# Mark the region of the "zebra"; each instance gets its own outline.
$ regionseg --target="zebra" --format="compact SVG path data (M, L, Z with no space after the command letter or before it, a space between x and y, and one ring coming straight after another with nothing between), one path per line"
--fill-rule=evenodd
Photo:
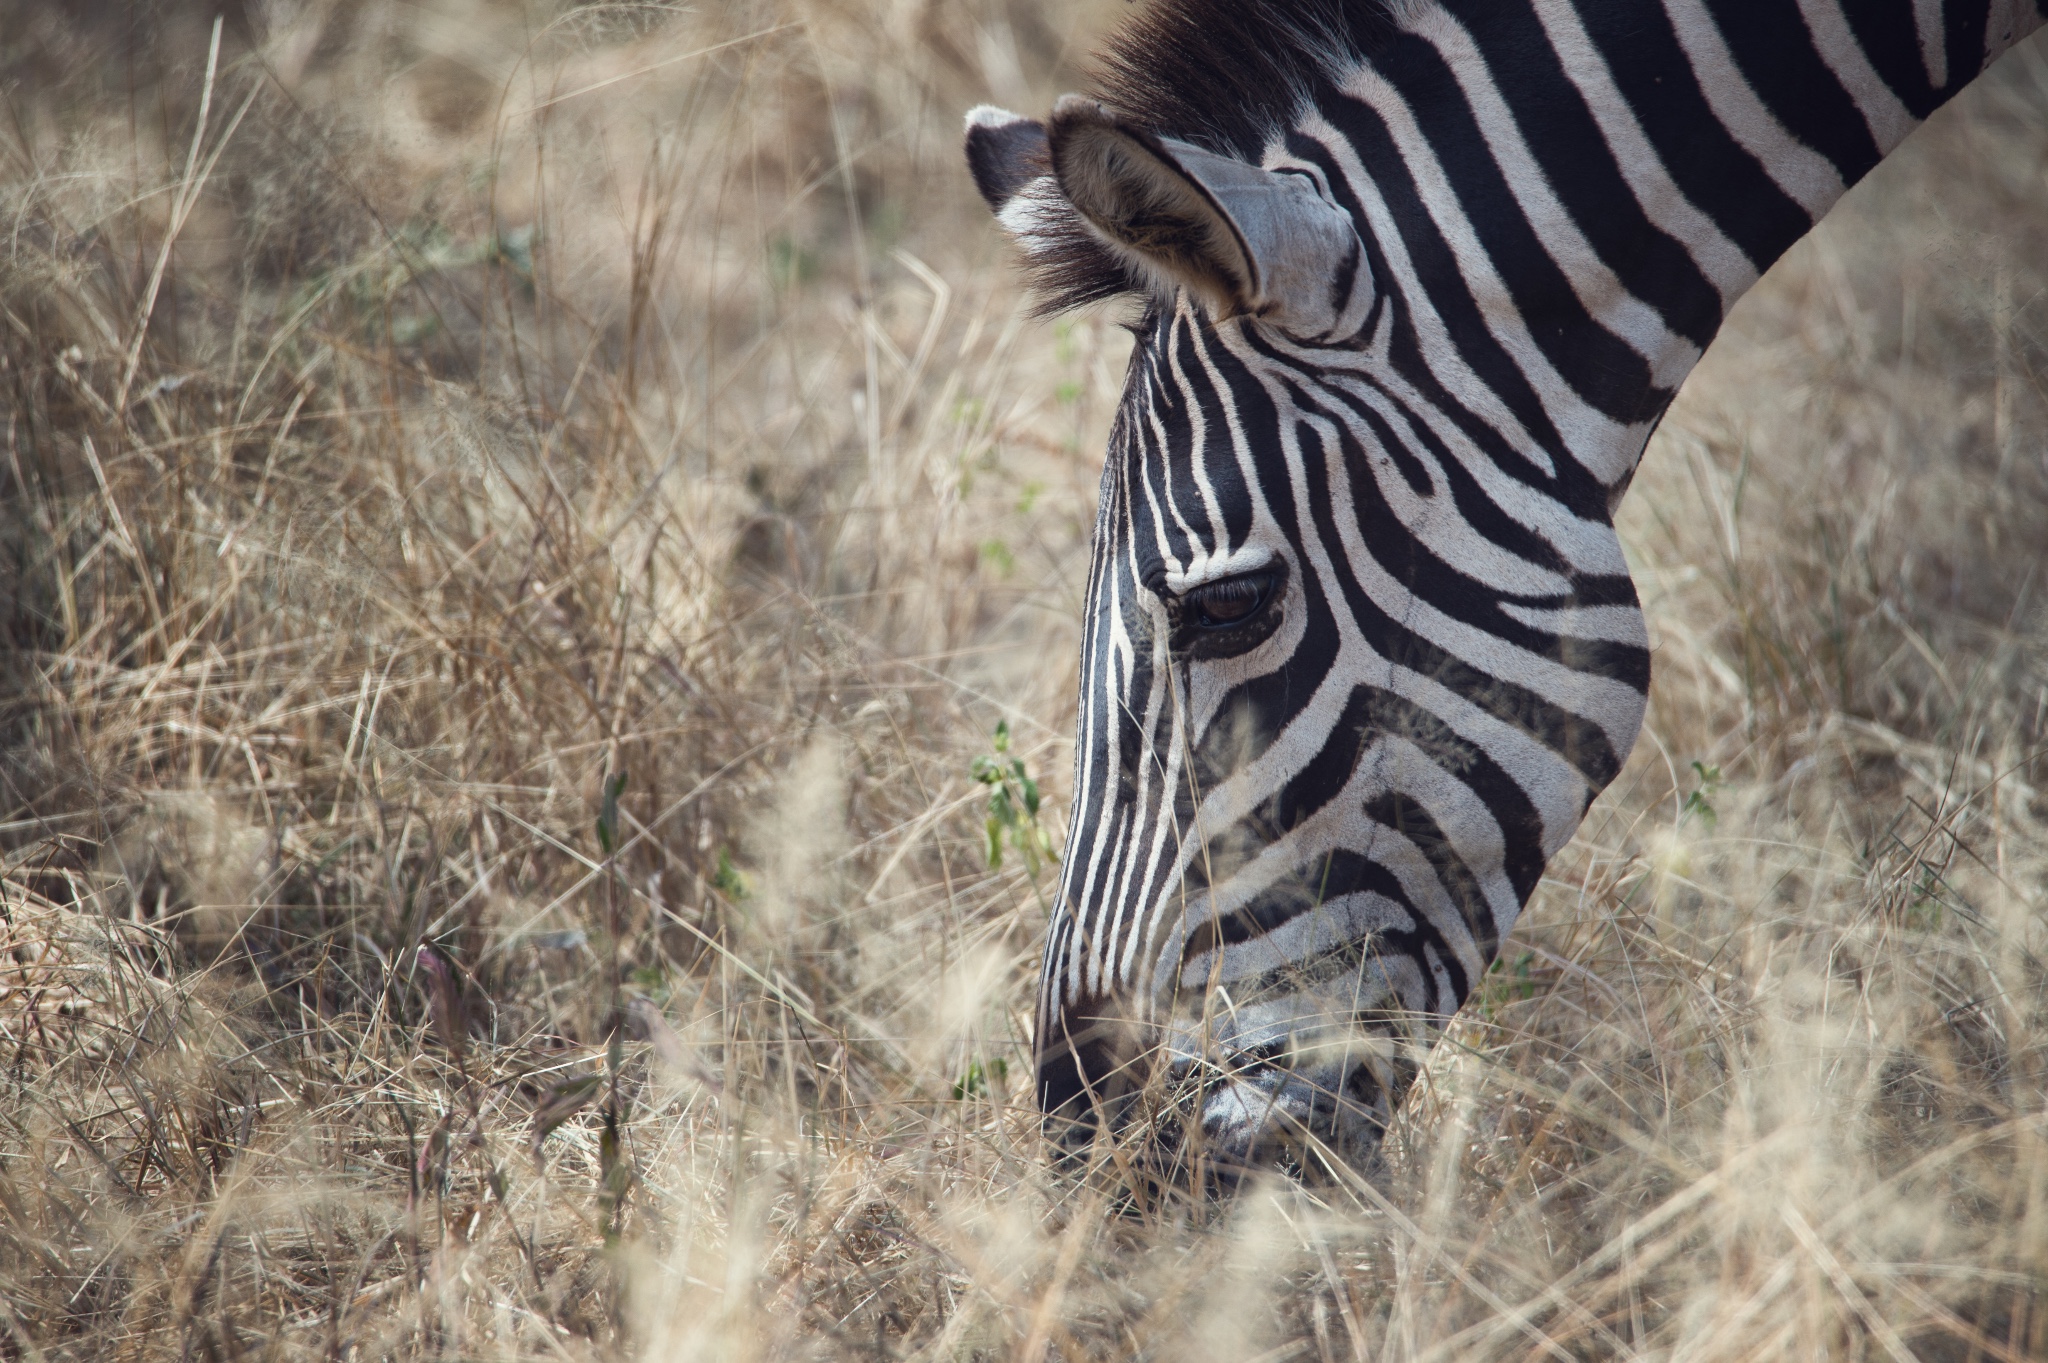
M1036 1095L1058 1152L1144 1119L1176 1176L1229 1185L1256 1168L1368 1164L1431 1042L1473 991L1546 867L1629 756L1644 715L1651 663L1645 624L1611 518L1654 427L1736 300L1868 170L2044 17L2038 0L1151 0L1108 41L1086 94L1061 97L1043 122L984 105L967 114L966 161L1049 314L1108 299L1137 299L1134 351L1108 442L1085 599L1072 807L1036 1003Z

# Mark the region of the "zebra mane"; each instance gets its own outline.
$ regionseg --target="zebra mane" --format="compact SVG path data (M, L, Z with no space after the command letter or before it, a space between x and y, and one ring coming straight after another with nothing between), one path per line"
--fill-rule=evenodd
M1404 12L1429 0L1151 0L1115 32L1088 72L1086 93L1147 128L1222 153L1257 161L1266 145L1337 71L1370 51ZM1070 212L1040 225L1040 242L1028 262L1029 282L1043 317L1124 295L1147 293L1147 287Z

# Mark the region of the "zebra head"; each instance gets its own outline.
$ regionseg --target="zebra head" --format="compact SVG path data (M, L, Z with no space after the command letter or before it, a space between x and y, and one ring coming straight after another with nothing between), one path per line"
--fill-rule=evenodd
M1173 137L1103 104L1068 96L1043 123L986 107L968 116L967 154L977 184L1055 305L1125 293L1140 301L1135 348L1108 447L1086 600L1074 804L1037 1007L1038 1090L1050 1132L1073 1148L1099 1129L1149 1120L1176 1167L1226 1181L1257 1164L1307 1169L1326 1151L1355 1164L1371 1154L1428 1041L1473 990L1542 871L1630 751L1649 682L1645 631L1608 510L1668 390L1581 444L1477 371L1455 331L1486 321L1449 312L1346 138L1312 113L1250 148Z
M1097 61L1101 102L1069 97L1042 123L984 107L968 116L968 165L1051 309L1123 295L1141 300L1135 348L1107 454L1086 604L1073 812L1037 1010L1038 1092L1054 1133L1069 1139L1152 1115L1169 1145L1222 1173L1329 1152L1355 1162L1375 1145L1430 1036L1469 996L1541 875L1633 746L1650 677L1646 631L1610 516L1660 415L1740 294L1918 123L2045 18L2041 0L1935 0L1911 6L1784 0L1152 0Z

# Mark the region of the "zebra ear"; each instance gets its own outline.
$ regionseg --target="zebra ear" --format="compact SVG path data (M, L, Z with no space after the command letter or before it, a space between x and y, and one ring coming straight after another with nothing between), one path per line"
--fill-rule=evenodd
M970 110L966 119L965 153L976 187L999 219L1007 205L1035 179L1052 174L1044 124L993 106L983 105Z
M1142 288L1142 276L1134 276L1114 253L1104 245L1068 201L1053 172L1045 124L998 108L983 105L968 112L964 150L975 184L1005 230L1024 254L1028 274L1039 297L1038 312L1047 315Z
M1221 315L1255 314L1303 335L1327 334L1361 313L1369 292L1363 249L1349 215L1323 197L1307 173L1269 170L1134 126L1094 101L1070 95L1059 100L1045 134L1050 164L1068 203L1129 269L1167 295L1186 287Z

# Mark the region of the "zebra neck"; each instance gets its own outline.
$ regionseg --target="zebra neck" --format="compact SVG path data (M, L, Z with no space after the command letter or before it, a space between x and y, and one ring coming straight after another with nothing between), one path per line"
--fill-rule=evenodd
M1360 217L1383 246L1391 284L1439 311L1444 330L1463 350L1485 342L1509 356L1532 397L1516 415L1547 458L1577 460L1603 487L1624 487L1651 429L1737 299L1848 190L1939 106L2044 19L2034 0L1532 0L1446 0L1405 10L1399 29L1338 78L1339 93L1295 128L1299 152L1342 144L1353 163L1339 168L1358 192ZM1459 315L1475 308L1485 341L1458 340Z

